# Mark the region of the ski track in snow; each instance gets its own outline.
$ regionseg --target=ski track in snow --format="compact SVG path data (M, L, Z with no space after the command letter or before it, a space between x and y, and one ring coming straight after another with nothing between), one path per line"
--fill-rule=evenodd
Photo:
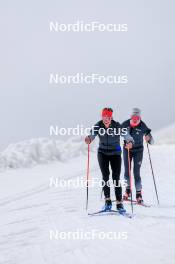
M67 179L73 179L85 176L86 159L84 156L80 158L76 158L67 163L59 163L55 162L49 165L42 165L27 169L21 169L8 171L0 174L1 185L0 190L1 194L0 199L0 264L35 264L33 263L41 264L45 263L50 264L62 263L101 264L105 263L112 264L117 261L133 264L141 263L144 264L151 262L155 264L174 264L175 224L174 178L175 172L173 165L175 158L175 146L156 146L151 148L151 151L160 201L160 206L157 206L153 183L146 150L143 163L142 172L144 191L144 200L148 203L152 204L152 208L146 208L134 205L134 219L129 219L122 216L113 215L107 216L108 215L90 217L85 210L86 194L86 188L72 189L49 187L49 178L56 177ZM128 238L125 240L102 240L98 239L90 240L50 240L49 235L49 230L70 231L76 231L77 229L87 231L94 229L100 232L127 232ZM93 212L99 210L103 205L104 201L100 197L101 190L99 187L89 188L89 212ZM96 158L96 154L92 154L91 159L91 177L101 177ZM130 205L129 203L124 206L130 212ZM110 193L113 194L112 188Z

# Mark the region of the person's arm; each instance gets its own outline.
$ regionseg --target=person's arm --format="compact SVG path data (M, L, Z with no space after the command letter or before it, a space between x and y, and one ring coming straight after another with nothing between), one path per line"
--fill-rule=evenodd
M147 126L143 121L143 126L145 138L146 142L147 142L152 145L153 143L154 145L154 140L152 134L151 133L151 129L147 127Z
M99 122L95 124L92 128L89 135L85 137L85 140L86 144L90 144L95 138L98 134L99 129L100 127L99 126Z
M126 122L124 122L124 124L123 122L121 126L120 124L121 130L121 135L123 138L125 142L126 147L129 148L127 147L131 148L133 147L134 141L133 137L130 135L130 132L126 124Z

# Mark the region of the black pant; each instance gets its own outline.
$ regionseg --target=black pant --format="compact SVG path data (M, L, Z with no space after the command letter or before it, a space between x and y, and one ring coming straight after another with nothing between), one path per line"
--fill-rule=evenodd
M116 200L121 201L122 199L122 188L121 188L119 180L120 180L121 164L121 155L106 155L100 152L98 152L98 159L99 165L102 173L104 184L105 182L103 189L105 198L109 198L110 196L110 188L108 183L109 179L110 172L109 169L109 164L110 164L112 171L112 177L115 188L115 192Z
M134 165L133 168L135 183L136 192L137 191L141 191L142 189L142 184L140 174L140 170L142 162L143 156L143 150L139 151L135 151L135 152L130 151L130 163L133 160ZM124 164L125 170L124 177L127 182L127 187L129 190L130 186L129 173L128 154L128 151L125 147L123 150Z

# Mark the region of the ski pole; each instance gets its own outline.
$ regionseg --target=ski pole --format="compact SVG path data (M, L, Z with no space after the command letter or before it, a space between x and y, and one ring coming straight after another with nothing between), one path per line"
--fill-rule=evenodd
M132 189L132 184L131 169L131 164L130 155L130 151L128 147L128 161L129 175L130 186L131 198L131 203L132 215L133 213L133 204Z
M151 158L150 151L148 144L148 142L146 142L148 152L150 164L152 174L153 178L154 185L157 199L158 206L159 205L159 201L157 189L155 178L154 171L153 172L153 167Z
M89 172L90 168L89 170L90 166L90 144L88 144L88 155L87 164L87 168L86 183L86 196L87 194L86 199L86 212L88 208L88 198L89 192L88 194L89 188L88 189L89 185L88 187L89 176Z
M102 186L101 195L101 200L103 197L103 188Z

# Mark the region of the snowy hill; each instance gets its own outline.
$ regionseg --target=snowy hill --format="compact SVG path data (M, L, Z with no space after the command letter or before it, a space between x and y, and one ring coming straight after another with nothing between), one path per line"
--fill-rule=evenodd
M0 154L0 166L1 170L8 168L14 168L31 167L38 164L47 164L53 161L59 161L64 162L74 157L76 157L86 153L87 146L84 143L83 138L79 137L73 137L65 141L60 141L48 138L44 138L32 139L17 143L11 144L3 150ZM94 148L95 144L92 144L91 151Z
M56 264L61 262L68 264L76 263L81 264L112 264L117 261L117 263L136 264L142 262L142 264L152 263L157 264L174 264L175 255L174 248L175 240L174 236L175 230L175 203L174 199L175 169L173 165L175 158L175 145L151 146L150 148L156 179L160 202L158 207L146 149L141 173L143 181L144 200L153 206L146 208L134 205L134 219L127 219L122 216L112 215L89 217L85 209L86 195L86 187L82 186L50 186L50 178L68 181L74 181L85 179L87 158L87 146L80 140L70 140L66 142L54 142L47 139L37 139L11 145L2 153L1 160L5 167L18 168L4 171L0 173L0 259L0 263L35 264ZM117 234L119 239L100 239L97 235L94 239L68 238L51 239L50 232L57 232L68 234L80 232L84 234L93 231L100 235ZM100 198L101 190L99 185L89 188L89 212L96 211L103 206L104 200ZM101 179L101 174L97 161L96 153L90 152L90 177ZM125 204L126 211L131 212L130 204ZM113 188L111 188L112 198L114 198ZM121 234L125 234L125 238L121 239ZM122 174L123 179L123 167Z
M171 124L173 125L170 125L166 127L161 129L154 133L155 143L158 144L175 144L175 124Z

